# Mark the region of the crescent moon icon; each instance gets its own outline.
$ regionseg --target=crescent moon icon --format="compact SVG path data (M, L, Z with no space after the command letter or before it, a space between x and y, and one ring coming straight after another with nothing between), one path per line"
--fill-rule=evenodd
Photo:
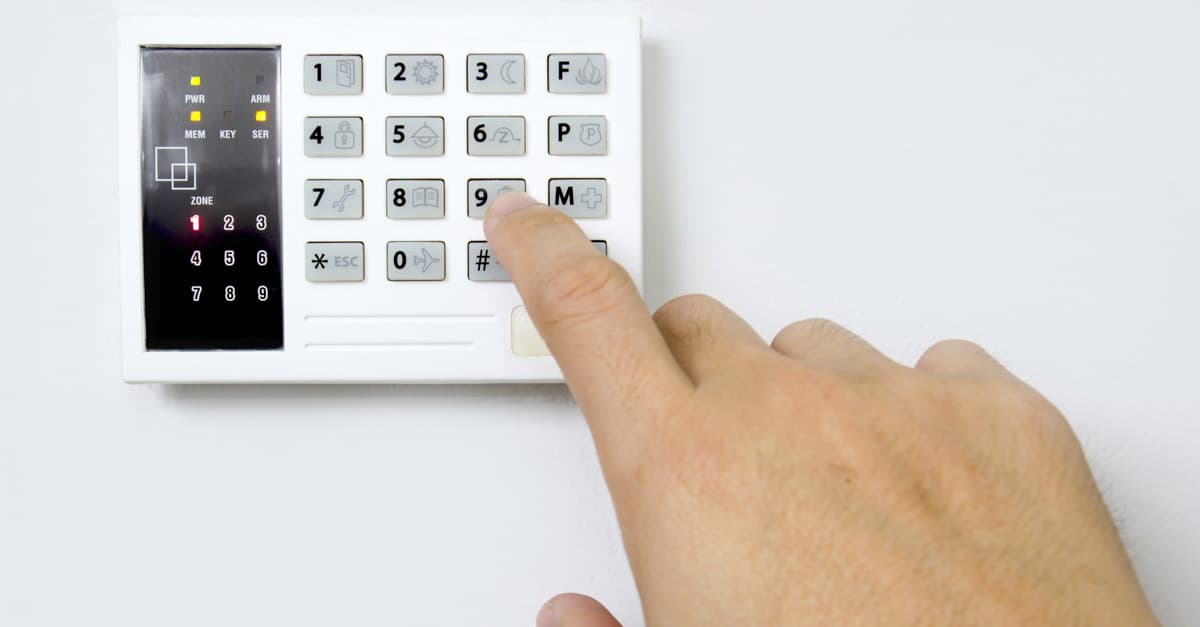
M505 82L513 85L517 84L517 80L512 78L511 71L517 62L516 60L512 60L510 59L503 64L500 71L501 79Z

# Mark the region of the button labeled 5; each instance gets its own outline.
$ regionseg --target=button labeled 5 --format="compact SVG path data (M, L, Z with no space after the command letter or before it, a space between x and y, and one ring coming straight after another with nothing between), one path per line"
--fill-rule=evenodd
M386 134L386 151L389 156L442 156L444 152L444 119L440 117L388 117L385 124Z

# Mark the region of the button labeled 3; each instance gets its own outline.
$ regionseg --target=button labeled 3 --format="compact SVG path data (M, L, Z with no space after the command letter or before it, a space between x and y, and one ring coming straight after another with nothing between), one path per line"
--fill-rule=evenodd
M467 92L481 94L520 94L525 92L525 59L523 54L472 54L467 56Z

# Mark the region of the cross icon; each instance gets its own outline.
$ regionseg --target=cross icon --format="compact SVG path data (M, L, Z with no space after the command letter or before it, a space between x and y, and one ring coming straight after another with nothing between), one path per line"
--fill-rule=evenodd
M604 201L604 196L596 187L588 187L586 193L581 198L581 199L588 209L595 209L598 205Z

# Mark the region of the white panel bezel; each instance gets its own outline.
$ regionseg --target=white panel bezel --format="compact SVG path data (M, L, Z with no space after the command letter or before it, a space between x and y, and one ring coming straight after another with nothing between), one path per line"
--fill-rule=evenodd
M128 19L118 23L118 142L123 374L128 382L233 383L466 382L560 382L561 374L551 357L517 358L510 350L510 315L521 302L512 284L468 282L466 270L467 241L484 239L481 222L466 215L466 181L470 178L525 178L533 195L543 198L550 178L608 178L610 199L609 218L579 221L590 238L607 240L610 256L626 268L640 287L642 272L641 28L637 17L438 17L249 19L237 18ZM284 349L268 351L149 351L145 349L141 236L139 46L144 45L280 45L281 51L280 99L277 105L281 149L284 328ZM391 115L439 115L446 118L446 156L438 158L397 158L384 155L384 118ZM304 116L363 116L365 156L355 159L312 159L304 156L301 136ZM304 244L309 241L363 241L366 245L366 281L348 284L312 284L304 279ZM305 53L355 53L364 56L363 94L356 96L306 96L301 69ZM351 221L307 220L304 215L302 187L305 178L363 178L365 218ZM392 283L386 279L385 243L396 240L434 240L447 242L447 281ZM599 114L608 116L608 155L601 157L550 157L546 150L548 116ZM529 149L524 157L479 157L466 155L466 117L473 115L525 115ZM387 178L445 178L447 216L440 220L393 220L386 217L384 191ZM607 54L608 92L601 95L549 94L546 87L547 54L569 52ZM478 52L520 52L526 55L526 93L522 95L469 94L466 90L466 55ZM440 95L390 95L384 90L384 55L409 52L445 55L445 92Z

